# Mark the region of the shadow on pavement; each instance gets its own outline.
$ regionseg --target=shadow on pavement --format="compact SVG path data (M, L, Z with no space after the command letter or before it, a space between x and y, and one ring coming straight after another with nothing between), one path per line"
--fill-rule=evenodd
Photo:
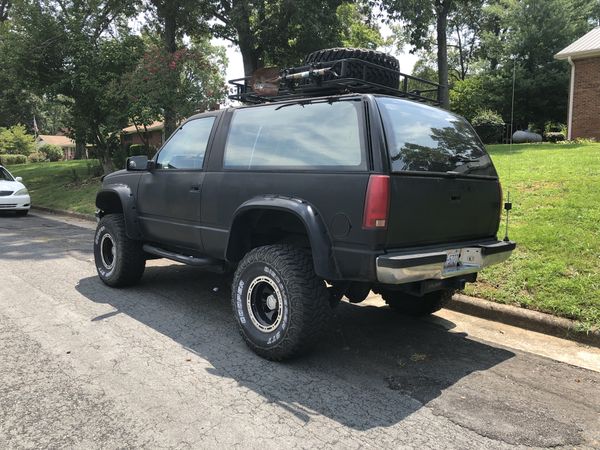
M446 389L475 373L489 369L513 357L512 352L466 339L465 335L448 332L455 325L442 319L414 320L402 318L387 308L365 307L343 303L337 308L331 331L314 352L302 358L286 363L273 363L257 357L245 346L236 329L229 301L229 280L225 277L203 272L187 266L174 265L165 267L148 267L140 285L126 290L117 290L106 287L95 277L81 279L75 289L94 302L105 303L167 336L211 363L215 375L232 379L292 412L306 422L316 413L358 430L365 430L397 423L440 395ZM97 321L113 316L114 312L91 319Z
M0 259L9 260L41 260L56 259L64 257L65 252L89 253L92 248L93 230L79 226L73 223L66 223L65 219L57 220L45 216L41 217L31 214L24 217L18 217L13 212L5 211L0 211Z

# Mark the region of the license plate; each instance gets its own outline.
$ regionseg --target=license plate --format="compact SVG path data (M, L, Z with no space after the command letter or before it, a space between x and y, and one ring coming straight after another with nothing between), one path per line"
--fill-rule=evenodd
M444 263L444 268L453 268L457 266L459 261L460 255L460 249L457 249L453 250L449 250L447 254L447 258L445 264Z

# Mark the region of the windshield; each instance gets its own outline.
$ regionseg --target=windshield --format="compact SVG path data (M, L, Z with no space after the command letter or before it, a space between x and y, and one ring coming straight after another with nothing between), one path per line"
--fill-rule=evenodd
M9 181L14 181L14 180L10 173L5 169L1 167L0 168L0 181L4 180Z
M468 122L463 118L443 110L405 100L381 97L377 101L382 115L391 165L393 172L414 171L453 173L472 175L496 176L495 170L479 138Z

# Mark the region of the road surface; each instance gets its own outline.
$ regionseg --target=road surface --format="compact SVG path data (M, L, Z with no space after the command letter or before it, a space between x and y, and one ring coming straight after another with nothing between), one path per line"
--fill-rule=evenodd
M293 362L275 363L262 360L249 351L237 333L230 308L226 278L163 260L150 262L140 286L119 291L105 286L96 277L91 248L94 224L34 214L22 219L6 214L0 216L0 448L230 448L442 448L502 448L529 447L600 448L600 376L598 372L544 357L553 348L563 349L563 360L597 368L598 350L550 338L550 343L536 335L448 312L423 320L407 320L372 302L362 305L340 304L330 334L312 354Z

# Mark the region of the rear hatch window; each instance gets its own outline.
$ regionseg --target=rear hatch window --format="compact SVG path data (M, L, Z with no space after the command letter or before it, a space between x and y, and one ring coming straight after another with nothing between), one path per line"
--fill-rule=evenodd
M379 97L377 101L382 116L392 172L425 172L454 175L496 177L496 173L491 160L474 130L464 118L443 110L410 101L393 98Z

